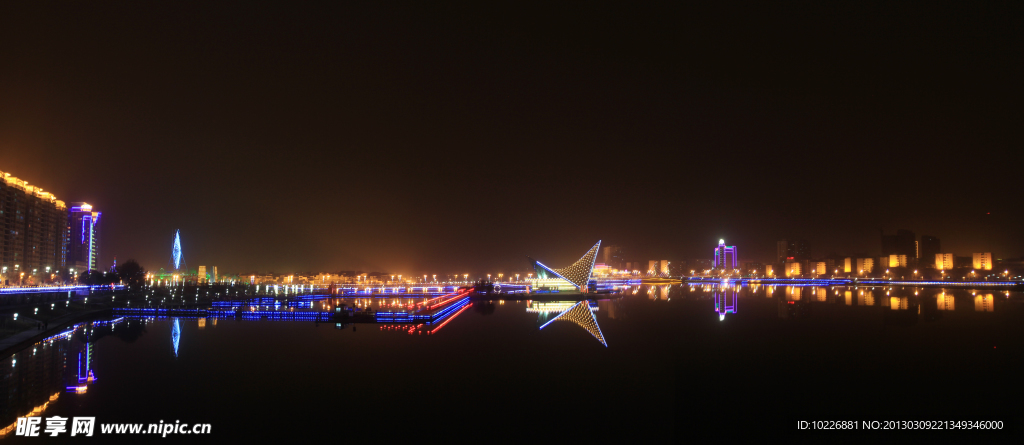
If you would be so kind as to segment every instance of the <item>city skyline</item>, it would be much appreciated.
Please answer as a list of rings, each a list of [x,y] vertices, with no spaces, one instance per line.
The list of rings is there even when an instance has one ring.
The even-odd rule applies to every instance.
[[[827,4],[796,11],[783,8],[721,9],[717,6],[648,6],[642,11],[595,4],[585,9],[414,6],[405,19],[391,17],[379,5],[287,10],[284,20],[273,10],[254,8],[239,16],[221,4],[166,13],[157,5],[138,5],[81,21],[80,5],[54,11],[21,4],[2,16],[9,65],[20,69],[0,72],[0,167],[67,200],[89,202],[104,211],[104,243],[100,267],[118,258],[136,258],[150,269],[165,264],[167,237],[179,228],[190,259],[237,270],[492,270],[518,267],[522,255],[533,254],[559,263],[572,260],[565,252],[598,239],[625,246],[641,260],[674,256],[703,258],[709,244],[722,237],[743,248],[745,259],[771,259],[778,239],[808,239],[818,255],[874,250],[878,230],[908,229],[942,238],[944,251],[992,251],[998,258],[1024,255],[1024,235],[1016,228],[1023,211],[1008,198],[1015,187],[1012,161],[1020,142],[1022,53],[1018,44],[993,30],[1006,28],[1011,16],[964,5],[936,6],[927,20],[911,8],[867,1],[849,9]],[[593,211],[585,224],[563,198]],[[352,40],[353,35],[390,35],[393,39]],[[452,223],[453,215],[472,215],[472,223]],[[16,38],[28,29],[39,39]]]
[[[670,443],[726,437],[734,423],[773,443],[833,438],[880,443],[921,433],[983,438],[1019,436],[1020,327],[1024,321],[1024,209],[1016,199],[1024,131],[1024,2],[608,2],[79,2],[53,1],[0,3],[0,395],[0,438],[81,436],[161,442],[168,437],[194,441],[384,443],[439,440],[444,425],[393,416],[402,401],[429,400],[427,411],[459,419],[462,436],[512,442]]]

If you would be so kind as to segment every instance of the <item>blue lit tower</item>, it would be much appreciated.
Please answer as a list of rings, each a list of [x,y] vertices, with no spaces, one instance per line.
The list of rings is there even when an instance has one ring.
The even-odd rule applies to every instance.
[[[68,267],[79,273],[96,270],[99,253],[99,238],[98,225],[102,212],[94,211],[92,205],[84,203],[73,203],[68,213],[68,228],[67,261]]]
[[[171,259],[174,266],[174,270],[177,271],[181,269],[184,263],[183,255],[181,247],[180,238],[180,230],[177,230],[174,237],[172,245],[172,255]]]
[[[713,267],[716,269],[724,269],[731,270],[738,269],[737,251],[736,246],[726,246],[724,239],[720,239],[718,246],[715,248],[714,257],[714,263]]]

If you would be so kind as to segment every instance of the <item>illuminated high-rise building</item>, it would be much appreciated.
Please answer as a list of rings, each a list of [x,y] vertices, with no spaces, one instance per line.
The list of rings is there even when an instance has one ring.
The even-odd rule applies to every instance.
[[[871,273],[874,269],[874,258],[858,258],[856,261],[856,265],[857,273]]]
[[[714,252],[714,261],[713,268],[717,269],[730,270],[738,269],[738,265],[737,250],[736,246],[726,246],[724,239],[720,239],[719,243]]]
[[[67,233],[65,203],[49,193],[7,173],[0,172],[0,228],[3,232],[0,242],[0,280],[6,284],[37,284],[48,281],[64,268],[66,257],[65,245]]]
[[[92,206],[84,203],[73,203],[68,213],[68,228],[67,265],[79,273],[87,271],[96,270],[99,256],[99,237],[98,224],[102,213],[94,210]]]
[[[796,277],[801,275],[802,271],[802,267],[800,262],[796,261],[789,261],[785,263],[785,273],[786,277]]]
[[[803,260],[808,259],[811,255],[810,243],[805,240],[784,240],[777,241],[777,263],[784,263],[789,260]]]
[[[620,246],[612,245],[606,245],[601,250],[601,262],[614,269],[621,269],[625,268],[625,262],[624,258],[625,254],[623,250]]]
[[[827,264],[824,262],[812,262],[814,261],[808,263],[808,273],[819,275],[824,275],[827,270]]]
[[[888,267],[908,267],[908,259],[907,255],[903,255],[891,254],[888,259]]]
[[[973,268],[979,270],[992,270],[993,266],[992,252],[984,252],[982,253],[973,253]]]
[[[952,253],[936,253],[935,256],[935,265],[936,269],[943,270],[950,270],[954,268],[955,264],[955,255]]]

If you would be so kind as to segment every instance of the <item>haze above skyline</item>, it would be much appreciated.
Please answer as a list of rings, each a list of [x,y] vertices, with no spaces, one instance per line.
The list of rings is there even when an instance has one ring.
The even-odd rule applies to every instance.
[[[948,252],[993,251],[997,257],[1024,255],[1017,198],[1024,54],[1015,25],[1020,5],[841,3],[781,6],[670,8],[594,2],[575,7],[474,4],[337,5],[319,8],[244,4],[90,4],[6,5],[0,8],[0,168],[69,202],[86,201],[104,213],[101,264],[135,257],[149,270],[168,266],[174,230],[180,229],[187,264],[218,266],[221,272],[375,270],[411,273],[479,273],[525,269],[525,254],[555,265],[575,260],[598,240],[623,247],[634,260],[707,258],[720,237],[738,248],[741,261],[773,259],[778,238],[807,238],[817,255],[877,252],[879,228],[938,236]]]

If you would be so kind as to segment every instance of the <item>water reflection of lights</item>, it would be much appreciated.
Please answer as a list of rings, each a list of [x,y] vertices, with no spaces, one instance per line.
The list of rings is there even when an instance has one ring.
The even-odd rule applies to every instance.
[[[36,406],[30,411],[22,416],[18,416],[19,418],[30,417],[37,417],[45,411],[49,404],[57,400],[61,392],[55,392],[47,401],[40,405]],[[4,437],[12,431],[14,431],[17,425],[17,421],[0,430],[0,438]]]
[[[540,326],[541,330],[555,321],[567,321],[584,328],[607,348],[607,343],[604,338],[593,312],[590,308],[588,299],[577,303],[559,314],[546,323]]]
[[[578,301],[559,301],[547,302],[529,301],[526,308],[526,312],[531,313],[560,313],[576,305]],[[595,302],[588,305],[593,312],[599,310],[596,302]]]
[[[719,291],[714,292],[715,306],[715,310],[719,315],[719,320],[724,321],[726,314],[732,313],[736,313],[737,309],[737,292],[731,289],[724,289]]]
[[[975,296],[974,297],[975,311],[980,312],[990,312],[994,311],[994,295],[990,293],[982,295],[971,294]]]
[[[178,355],[179,344],[180,336],[180,324],[178,318],[174,318],[172,326],[171,338],[175,357],[179,356]]]

